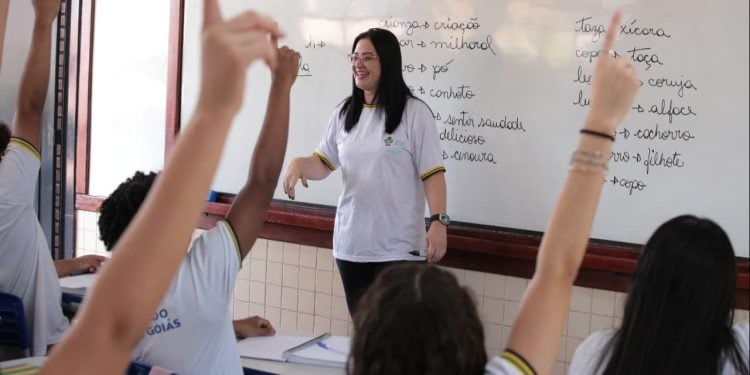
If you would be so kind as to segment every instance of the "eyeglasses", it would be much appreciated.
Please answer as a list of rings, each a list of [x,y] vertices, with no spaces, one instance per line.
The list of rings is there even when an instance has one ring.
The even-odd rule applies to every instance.
[[[375,55],[367,53],[360,55],[356,53],[352,54],[347,55],[347,59],[349,60],[351,64],[355,64],[357,61],[361,61],[364,64],[368,64],[377,60],[379,60],[379,57]]]

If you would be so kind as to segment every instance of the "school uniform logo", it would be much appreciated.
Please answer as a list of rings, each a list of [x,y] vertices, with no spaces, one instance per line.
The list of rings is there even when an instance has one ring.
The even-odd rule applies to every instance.
[[[179,319],[174,317],[170,316],[167,309],[161,309],[155,313],[151,326],[146,330],[147,334],[151,336],[156,335],[167,332],[171,330],[176,329],[181,327],[181,323]]]

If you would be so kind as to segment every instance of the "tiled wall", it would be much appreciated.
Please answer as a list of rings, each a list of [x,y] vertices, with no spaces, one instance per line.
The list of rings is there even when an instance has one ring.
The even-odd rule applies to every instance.
[[[330,249],[326,249],[281,242],[259,239],[244,262],[236,284],[233,308],[234,318],[241,318],[253,315],[260,315],[270,320],[277,329],[298,331],[310,333],[329,332],[335,335],[351,335],[352,328],[339,275]],[[528,283],[528,279],[450,268],[445,268],[455,275],[461,283],[473,291],[485,330],[487,351],[493,355],[499,353],[504,346],[515,318],[520,299]],[[559,348],[553,374],[564,374],[578,344],[591,333],[595,331],[619,326],[625,297],[624,293],[588,288],[574,287],[567,324]],[[102,254],[105,248],[98,239],[96,224],[97,214],[78,211],[78,255],[93,253]],[[736,321],[748,321],[748,310],[736,310]]]

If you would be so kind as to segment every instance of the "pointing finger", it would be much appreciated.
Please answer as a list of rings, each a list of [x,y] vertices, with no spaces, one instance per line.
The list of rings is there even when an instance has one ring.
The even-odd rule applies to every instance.
[[[621,21],[622,13],[618,8],[613,15],[605,37],[604,44],[603,46],[605,50],[612,50],[614,47],[618,32],[620,23]]]
[[[221,11],[217,0],[204,0],[203,28],[204,30],[209,27],[221,21],[222,20]]]

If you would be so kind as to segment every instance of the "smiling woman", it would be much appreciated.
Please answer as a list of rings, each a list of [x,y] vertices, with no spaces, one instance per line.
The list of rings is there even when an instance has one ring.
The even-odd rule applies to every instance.
[[[313,155],[294,159],[288,166],[283,189],[294,200],[296,182],[301,179],[306,188],[308,179],[317,180],[323,179],[340,166],[343,174],[344,188],[339,200],[334,228],[333,252],[342,280],[350,314],[355,311],[359,298],[379,273],[392,264],[405,261],[440,261],[446,250],[446,229],[449,219],[445,214],[446,196],[442,150],[433,114],[425,103],[413,96],[403,77],[401,49],[396,35],[384,29],[372,28],[358,35],[354,40],[349,58],[352,74],[352,94],[336,108],[322,140]],[[429,202],[430,215],[440,219],[431,221],[429,230],[425,233],[424,219],[425,199]]]

